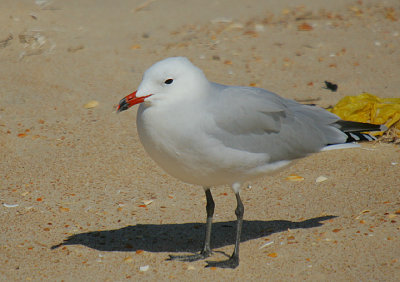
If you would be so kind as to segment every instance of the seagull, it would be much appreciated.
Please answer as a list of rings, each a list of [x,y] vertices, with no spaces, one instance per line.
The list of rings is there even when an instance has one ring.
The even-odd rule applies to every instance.
[[[289,165],[292,161],[320,151],[330,145],[341,144],[356,140],[372,140],[373,136],[361,132],[385,130],[384,126],[342,120],[337,116],[321,108],[301,104],[293,100],[286,99],[261,88],[223,85],[208,81],[202,70],[195,66],[186,57],[171,57],[156,63],[145,72],[138,89],[121,100],[116,111],[121,112],[139,103],[136,120],[138,135],[143,146],[151,158],[170,175],[184,182],[202,186],[205,192],[207,217],[204,244],[202,249],[199,253],[187,255],[170,255],[169,259],[188,262],[209,258],[212,253],[210,242],[213,215],[215,206],[210,187],[229,184],[236,196],[237,204],[235,211],[236,218],[236,236],[234,250],[229,259],[221,261],[207,261],[207,267],[236,268],[239,264],[239,248],[244,211],[244,207],[239,194],[242,184],[249,180],[272,172]]]

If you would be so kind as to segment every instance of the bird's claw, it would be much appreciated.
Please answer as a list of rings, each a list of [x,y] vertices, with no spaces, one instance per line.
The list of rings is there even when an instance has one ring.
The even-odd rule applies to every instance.
[[[212,252],[210,251],[203,251],[199,253],[191,255],[176,255],[178,256],[173,255],[169,255],[169,258],[166,260],[174,260],[178,261],[191,262],[201,260],[211,256]]]
[[[207,266],[205,267],[212,267],[225,268],[229,268],[233,269],[237,267],[239,264],[239,258],[236,256],[231,256],[228,260],[220,261],[205,261],[207,262]]]

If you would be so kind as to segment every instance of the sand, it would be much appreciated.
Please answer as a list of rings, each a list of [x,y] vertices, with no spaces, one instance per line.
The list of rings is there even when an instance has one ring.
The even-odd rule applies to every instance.
[[[333,105],[346,96],[369,92],[381,97],[400,97],[400,5],[398,0],[376,1],[288,1],[174,1],[170,0],[110,1],[23,1],[1,0],[0,8],[0,281],[116,281],[135,280],[158,281],[166,280],[257,281],[395,281],[400,275],[400,149],[398,145],[382,143],[363,144],[361,148],[325,152],[305,158],[279,173],[249,182],[240,193],[246,208],[239,267],[233,270],[205,268],[205,261],[189,263],[167,261],[168,255],[200,251],[203,238],[205,216],[205,197],[201,188],[183,183],[167,175],[146,155],[137,136],[135,120],[136,108],[116,115],[115,106],[121,98],[136,89],[145,70],[156,61],[171,56],[186,56],[202,69],[210,80],[225,84],[263,87],[288,98],[311,102],[323,107]],[[212,237],[213,260],[222,260],[233,251],[235,198],[229,187],[217,187],[212,190],[216,204],[215,224]],[[323,88],[325,80],[336,83],[339,89],[335,92]],[[292,182],[285,179],[292,174],[304,177],[304,181]],[[91,100],[99,104],[90,110],[84,107]],[[318,176],[325,176],[327,180],[316,183]]]

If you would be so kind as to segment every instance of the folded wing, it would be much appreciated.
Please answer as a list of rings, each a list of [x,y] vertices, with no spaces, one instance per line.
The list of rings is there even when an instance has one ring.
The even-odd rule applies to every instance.
[[[335,115],[320,108],[300,104],[292,100],[285,99],[275,94],[262,89],[249,87],[230,87],[217,84],[213,84],[214,91],[213,102],[209,108],[215,122],[217,130],[210,129],[208,133],[230,148],[255,153],[269,154],[269,162],[284,160],[290,160],[306,156],[311,153],[319,151],[328,144],[344,143],[348,137],[334,124],[341,119]]]

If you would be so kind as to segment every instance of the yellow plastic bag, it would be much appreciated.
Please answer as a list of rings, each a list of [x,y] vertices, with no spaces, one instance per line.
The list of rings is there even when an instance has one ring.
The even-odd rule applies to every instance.
[[[374,95],[368,93],[364,93],[356,96],[347,96],[340,100],[333,108],[329,109],[330,111],[345,120],[378,124],[384,124],[389,128],[393,126],[400,131],[400,98],[380,98]]]

